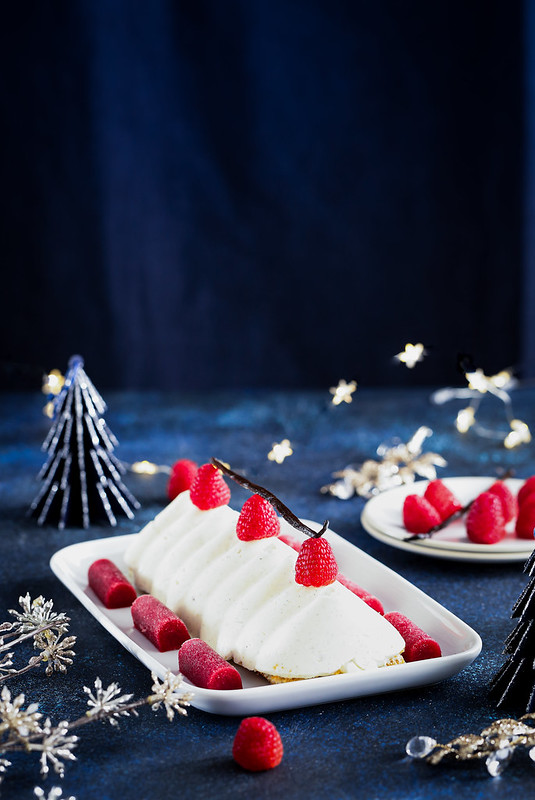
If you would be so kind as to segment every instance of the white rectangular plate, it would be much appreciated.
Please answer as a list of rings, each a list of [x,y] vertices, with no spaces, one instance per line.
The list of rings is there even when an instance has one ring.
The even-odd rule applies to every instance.
[[[357,583],[380,599],[386,611],[398,611],[404,614],[440,643],[443,655],[439,658],[369,670],[278,684],[269,684],[261,677],[240,667],[244,689],[223,691],[191,687],[194,694],[192,705],[208,712],[229,715],[249,715],[319,704],[415,687],[441,681],[457,673],[474,660],[481,650],[481,640],[478,634],[458,618],[409,582],[335,533],[330,532],[326,535],[333,547],[341,573]],[[177,651],[161,653],[133,627],[130,609],[106,609],[87,584],[87,571],[91,563],[98,558],[108,558],[126,573],[123,556],[130,541],[135,534],[73,544],[55,553],[49,563],[54,573],[110,634],[148,668],[162,679],[168,670],[178,672]]]

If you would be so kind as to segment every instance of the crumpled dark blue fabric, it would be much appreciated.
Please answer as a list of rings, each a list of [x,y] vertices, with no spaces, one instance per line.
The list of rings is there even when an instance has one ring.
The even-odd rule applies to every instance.
[[[0,39],[3,158],[1,228],[4,287],[0,331],[3,383],[12,387],[25,369],[63,367],[74,352],[83,353],[89,373],[101,387],[203,388],[253,386],[325,386],[343,377],[367,384],[447,383],[457,379],[457,353],[467,351],[488,374],[522,362],[523,134],[523,17],[522,4],[354,2],[339,0],[198,0],[194,1],[80,0],[73,2],[12,4],[4,9]],[[407,343],[421,341],[430,349],[428,359],[411,373],[392,359]],[[5,378],[5,364],[21,367]]]

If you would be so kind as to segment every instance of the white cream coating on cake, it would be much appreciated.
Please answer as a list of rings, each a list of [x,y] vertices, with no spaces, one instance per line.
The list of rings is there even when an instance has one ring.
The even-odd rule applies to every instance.
[[[352,670],[381,667],[403,651],[404,641],[396,629],[379,614],[339,582],[320,588],[300,586],[294,579],[296,552],[276,537],[243,542],[236,535],[237,512],[226,506],[201,512],[191,501],[188,492],[182,492],[136,536],[127,551],[125,559],[132,578],[139,590],[153,594],[184,621],[191,635],[200,637],[225,658],[256,672],[284,679],[309,678]],[[281,531],[294,531],[281,519]]]

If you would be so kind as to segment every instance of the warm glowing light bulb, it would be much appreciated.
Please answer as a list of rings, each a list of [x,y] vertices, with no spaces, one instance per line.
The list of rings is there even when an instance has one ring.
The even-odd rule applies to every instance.
[[[507,370],[503,370],[491,377],[491,381],[496,388],[502,389],[510,383],[512,379],[511,373]]]
[[[61,390],[65,382],[65,378],[59,370],[55,369],[49,372],[43,379],[42,392],[46,394],[58,395]]]
[[[43,413],[49,418],[52,419],[54,416],[54,403],[51,401],[47,403],[46,404],[43,409]]]
[[[512,449],[517,446],[524,443],[529,443],[531,440],[531,434],[528,425],[519,419],[514,419],[510,421],[511,430],[504,439],[504,446],[508,449]]]
[[[333,397],[331,401],[333,405],[339,405],[343,402],[350,403],[352,402],[352,394],[357,390],[357,384],[355,380],[348,383],[343,379],[341,379],[336,387],[331,387],[329,390]]]
[[[161,470],[157,465],[147,460],[144,460],[139,462],[134,462],[131,466],[131,471],[138,474],[143,474],[152,475],[157,473]]]
[[[458,412],[456,420],[456,426],[457,430],[461,433],[465,433],[474,425],[475,421],[475,411],[472,406],[468,406]]]
[[[475,391],[482,393],[486,393],[488,390],[489,379],[487,377],[480,368],[479,368],[472,372],[468,372],[465,374],[466,380],[467,378],[469,388]]]
[[[271,450],[267,456],[270,461],[274,461],[279,464],[283,463],[286,457],[290,456],[294,453],[290,442],[288,439],[284,439],[279,443],[274,443]]]
[[[399,353],[395,356],[400,362],[404,363],[410,369],[414,368],[415,364],[422,360],[425,354],[425,349],[423,343],[418,343],[414,345],[410,343],[407,343],[403,352]]]

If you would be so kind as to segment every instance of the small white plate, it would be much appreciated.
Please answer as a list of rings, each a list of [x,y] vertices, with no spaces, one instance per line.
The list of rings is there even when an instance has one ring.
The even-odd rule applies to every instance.
[[[369,500],[362,511],[361,522],[364,528],[375,538],[394,547],[432,557],[453,560],[461,560],[479,563],[488,562],[516,562],[526,560],[535,545],[535,540],[518,539],[514,534],[514,524],[510,523],[506,537],[498,543],[490,545],[471,543],[467,536],[464,518],[457,520],[428,538],[407,540],[411,535],[403,525],[402,510],[405,497],[410,494],[423,494],[429,481],[418,481],[412,484],[404,485],[384,492]],[[444,483],[456,496],[464,506],[479,494],[489,488],[497,479],[490,477],[458,477],[442,479]],[[525,481],[518,479],[510,479],[505,482],[515,496]]]
[[[439,642],[443,655],[439,658],[370,670],[271,685],[260,676],[239,667],[244,688],[239,690],[213,690],[191,687],[194,694],[192,705],[209,712],[230,715],[248,715],[337,701],[372,694],[399,690],[441,681],[457,673],[473,661],[481,650],[481,640],[478,634],[458,618],[409,582],[333,532],[328,532],[328,537],[333,547],[341,572],[379,598],[387,611],[394,610],[403,613]],[[134,534],[72,544],[55,553],[50,562],[53,572],[102,625],[131,653],[162,679],[168,670],[178,672],[177,650],[162,654],[133,627],[130,608],[107,610],[89,587],[87,581],[87,569],[97,558],[108,558],[125,572],[124,553]]]

